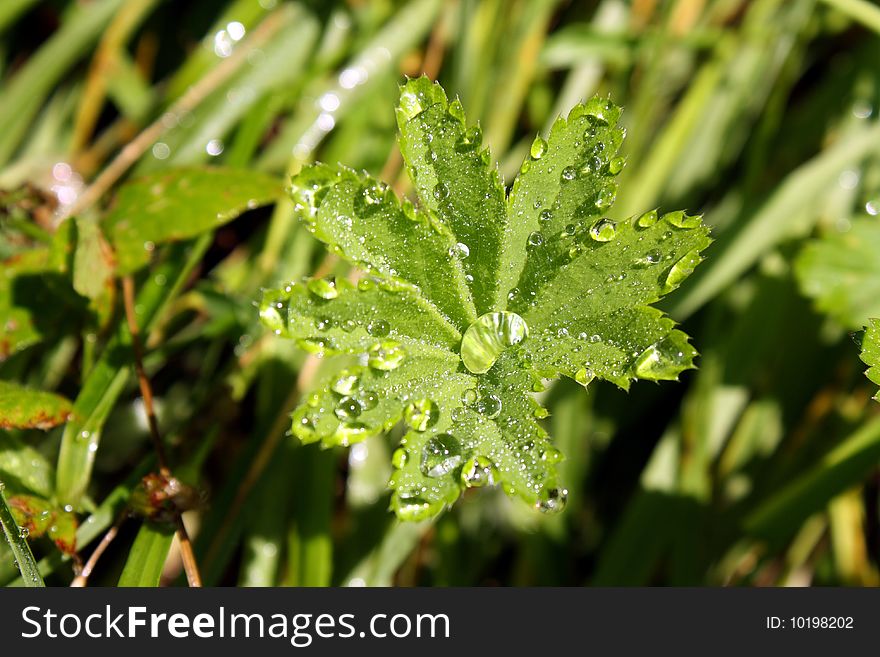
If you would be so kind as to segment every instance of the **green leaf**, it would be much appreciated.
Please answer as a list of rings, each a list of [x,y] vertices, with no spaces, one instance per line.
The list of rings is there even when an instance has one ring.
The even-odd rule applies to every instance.
[[[104,221],[105,232],[116,251],[119,271],[123,274],[130,273],[149,263],[152,251],[161,243],[188,239],[213,230],[239,216],[242,212],[273,202],[282,191],[277,179],[257,172],[205,167],[168,170],[138,178],[121,187],[114,206]]]
[[[64,554],[72,555],[76,553],[76,535],[78,524],[75,514],[66,509],[58,508],[46,499],[29,495],[17,495],[9,498],[8,503],[18,525],[27,532],[30,538],[35,538],[47,535]]]
[[[293,179],[292,192],[301,216],[315,236],[348,261],[367,271],[421,290],[425,298],[433,303],[440,312],[456,325],[473,321],[476,315],[467,285],[461,258],[449,256],[457,253],[455,237],[444,226],[414,208],[409,201],[400,202],[387,186],[367,176],[341,167],[337,169],[319,164],[305,168]]]
[[[53,467],[40,452],[23,442],[13,434],[5,432],[0,432],[0,481],[4,481],[10,489],[16,492],[29,492],[44,497],[51,497],[55,476]]]
[[[461,103],[457,99],[449,103],[443,88],[424,77],[407,81],[401,88],[397,117],[400,134],[400,149],[424,210],[436,216],[448,229],[461,246],[457,247],[478,314],[497,309],[500,291],[498,285],[506,220],[505,192],[496,166],[492,164],[488,149],[481,150],[482,134],[479,127],[467,128]]]
[[[169,526],[160,525],[149,522],[145,522],[141,527],[135,539],[118,582],[118,587],[157,587],[160,582],[162,572],[169,553],[174,536],[174,530]]]
[[[71,245],[71,222],[63,222],[57,231],[50,246],[22,252],[0,263],[0,361],[15,353],[60,333],[74,331],[86,313],[87,300],[76,293],[71,284],[67,266],[68,252]]]
[[[10,382],[0,381],[0,429],[48,429],[67,422],[72,412],[72,403],[63,397],[54,393],[35,390]]]
[[[9,545],[22,577],[24,585],[30,587],[41,587],[45,586],[34,556],[27,541],[27,534],[18,526],[8,505],[4,492],[4,484],[0,480],[0,522],[5,538]]]
[[[868,327],[862,339],[862,347],[861,360],[870,367],[866,372],[866,376],[874,383],[880,385],[880,319],[871,319]],[[874,397],[875,400],[880,401],[880,391]]]
[[[507,307],[524,318],[532,333],[526,345],[537,369],[544,375],[562,373],[585,385],[596,376],[627,389],[632,379],[675,380],[680,372],[691,367],[696,354],[683,333],[674,329],[674,323],[649,305],[678,286],[701,260],[700,251],[710,243],[706,229],[698,219],[678,212],[658,217],[655,212],[618,222],[604,218],[570,225],[555,233],[548,232],[539,245],[533,247],[519,283]]]
[[[624,164],[616,154],[623,135],[616,125],[621,111],[607,100],[594,99],[555,124],[548,143],[537,139],[508,200],[476,130],[467,130],[460,104],[448,102],[443,89],[423,78],[404,84],[397,112],[401,146],[422,205],[418,211],[364,174],[320,165],[309,167],[293,179],[292,195],[306,224],[329,248],[369,273],[355,285],[343,279],[312,279],[265,291],[260,307],[262,322],[280,337],[296,340],[303,349],[322,355],[343,354],[293,415],[293,433],[305,443],[318,442],[325,447],[351,444],[403,424],[407,430],[392,458],[392,508],[402,520],[420,521],[437,515],[469,488],[496,485],[546,513],[562,510],[567,494],[555,468],[563,457],[539,422],[548,415],[532,395],[544,389],[541,378],[565,374],[585,385],[594,378],[606,379],[626,389],[634,379],[670,380],[692,365],[696,353],[675,323],[650,305],[678,286],[693,271],[710,239],[701,219],[678,211],[660,217],[655,210],[617,223],[605,217],[616,193],[614,178]]]
[[[880,221],[875,217],[855,217],[846,232],[830,234],[808,243],[797,259],[795,269],[800,286],[804,294],[814,299],[817,308],[850,329],[861,328],[869,317],[880,316]]]

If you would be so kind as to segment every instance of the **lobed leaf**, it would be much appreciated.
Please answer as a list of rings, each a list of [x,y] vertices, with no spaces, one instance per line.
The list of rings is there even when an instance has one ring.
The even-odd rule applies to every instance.
[[[624,133],[616,125],[621,111],[609,101],[594,99],[555,123],[548,142],[537,138],[508,199],[487,151],[480,152],[479,128],[467,129],[460,102],[449,102],[440,86],[422,78],[405,83],[397,111],[401,148],[421,204],[419,211],[365,174],[321,165],[306,167],[293,181],[291,193],[308,228],[335,252],[371,274],[356,285],[343,280],[310,280],[265,292],[260,310],[264,325],[317,354],[349,354],[293,414],[293,433],[304,442],[319,442],[326,447],[345,445],[388,430],[402,421],[407,430],[392,458],[391,507],[401,519],[419,521],[440,513],[467,489],[492,484],[546,512],[562,510],[568,493],[558,480],[556,465],[563,458],[539,422],[547,413],[532,396],[544,387],[539,377],[570,376],[584,385],[599,377],[626,389],[634,379],[671,380],[692,365],[696,352],[674,322],[650,305],[675,288],[694,270],[710,240],[701,219],[678,211],[660,217],[656,210],[618,223],[604,216],[617,194],[614,178],[624,164],[616,154]]]
[[[67,422],[72,412],[72,403],[65,398],[54,393],[34,390],[12,382],[0,381],[0,429],[48,429]]]
[[[880,320],[876,319],[871,319],[862,340],[862,347],[861,360],[870,367],[866,372],[866,376],[874,383],[880,385]],[[875,400],[880,401],[880,391],[874,397]]]
[[[185,240],[213,230],[235,218],[245,211],[274,202],[282,191],[278,179],[261,173],[224,168],[203,167],[168,170],[138,178],[124,185],[120,190],[114,206],[104,220],[105,231],[116,253],[118,269],[121,274],[131,273],[148,264],[155,246],[165,242]]]
[[[880,315],[880,220],[875,217],[857,217],[852,220],[850,229],[845,232],[831,234],[809,242],[799,255],[795,264],[795,270],[802,292],[813,299],[819,310],[830,315],[844,326],[854,329],[862,327],[868,318]]]

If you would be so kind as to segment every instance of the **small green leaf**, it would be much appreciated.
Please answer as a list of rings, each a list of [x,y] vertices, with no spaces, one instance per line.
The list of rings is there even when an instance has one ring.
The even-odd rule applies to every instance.
[[[51,497],[55,478],[54,469],[43,454],[23,442],[13,434],[0,431],[0,481],[4,481],[10,489],[16,492],[29,492],[44,497]]]
[[[76,553],[76,533],[78,526],[78,521],[74,513],[67,509],[56,508],[51,502],[40,497],[25,495],[17,495],[9,498],[8,503],[19,527],[26,531],[30,538],[35,538],[47,535],[64,554],[72,555]]]
[[[863,362],[869,366],[865,376],[874,383],[880,385],[880,319],[871,319],[862,340],[862,349],[861,358]],[[880,401],[880,391],[874,397],[875,400]]]
[[[42,341],[49,336],[75,331],[86,313],[87,300],[76,293],[71,284],[68,265],[69,249],[71,245],[71,222],[63,222],[53,238],[51,246],[25,251],[0,263],[0,361],[17,352]]]
[[[54,393],[38,391],[10,382],[0,381],[0,429],[48,429],[67,422],[72,412],[72,403],[63,397]]]
[[[814,300],[819,310],[830,315],[844,326],[854,329],[862,327],[868,318],[880,315],[880,220],[876,217],[855,217],[846,232],[829,234],[808,243],[796,261],[795,270],[802,292]]]
[[[188,239],[213,230],[235,218],[243,212],[273,202],[282,192],[278,179],[257,172],[205,167],[168,170],[138,178],[121,187],[115,204],[104,221],[104,229],[116,252],[119,271],[123,274],[130,273],[149,263],[152,251],[161,243]]]
[[[538,421],[549,415],[532,394],[545,389],[540,377],[568,376],[585,385],[597,377],[627,388],[633,379],[668,380],[692,366],[696,352],[671,320],[650,305],[680,285],[701,260],[710,239],[700,217],[677,211],[661,216],[654,210],[618,223],[605,216],[616,195],[615,176],[625,164],[616,154],[624,133],[616,125],[621,110],[607,100],[593,99],[556,123],[547,142],[537,137],[508,200],[477,129],[467,128],[460,102],[449,102],[441,87],[422,78],[404,84],[397,112],[401,148],[420,199],[420,210],[400,201],[382,184],[343,168],[309,167],[293,179],[292,195],[306,224],[330,249],[370,274],[356,285],[341,279],[312,279],[265,292],[260,307],[262,322],[279,336],[296,340],[302,348],[320,355],[346,355],[293,414],[293,433],[305,443],[318,442],[327,447],[347,445],[404,424],[406,432],[392,458],[392,508],[403,520],[418,521],[437,515],[468,489],[494,484],[546,513],[562,510],[568,493],[558,478],[556,464],[564,459]]]
[[[118,582],[118,587],[158,587],[161,577],[174,537],[174,529],[170,526],[157,524],[147,521],[141,527],[129,552],[128,557]]]

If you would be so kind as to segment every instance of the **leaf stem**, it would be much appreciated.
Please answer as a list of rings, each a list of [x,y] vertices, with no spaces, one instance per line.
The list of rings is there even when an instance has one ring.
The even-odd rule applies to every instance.
[[[105,534],[98,545],[96,546],[78,575],[77,574],[70,586],[73,587],[85,587],[91,574],[96,566],[97,562],[118,534],[120,528],[127,516],[127,512],[123,511],[118,517],[115,523]]]
[[[167,454],[159,432],[158,422],[155,413],[151,386],[143,366],[143,349],[136,317],[134,298],[134,283],[131,275],[126,275],[122,281],[125,312],[128,325],[131,334],[136,372],[151,435],[161,474],[167,477],[172,475],[168,465]],[[187,530],[179,514],[176,519],[178,539],[182,558],[189,585],[193,587],[201,587],[201,577]]]

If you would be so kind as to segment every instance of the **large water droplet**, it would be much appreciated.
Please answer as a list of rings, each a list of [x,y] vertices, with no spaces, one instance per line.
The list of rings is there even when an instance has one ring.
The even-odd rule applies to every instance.
[[[683,280],[689,276],[702,259],[698,250],[692,250],[679,259],[670,269],[666,276],[663,287],[663,292],[667,293],[673,290],[679,286]]]
[[[332,390],[342,395],[349,395],[359,388],[360,380],[358,373],[352,370],[341,370],[331,385]]]
[[[612,175],[616,175],[620,173],[624,167],[626,163],[626,157],[619,156],[611,159],[608,164],[608,172]]]
[[[539,496],[539,500],[536,504],[536,508],[545,513],[557,513],[563,510],[567,501],[568,491],[563,488],[551,488],[542,490]]]
[[[312,279],[308,281],[307,286],[310,292],[323,299],[329,300],[338,297],[338,292],[335,281],[324,279]]]
[[[584,367],[576,371],[574,378],[576,382],[585,387],[594,380],[595,376],[594,372],[590,369]]]
[[[448,198],[450,194],[449,186],[446,183],[440,182],[435,186],[433,193],[434,197],[438,200],[442,200]]]
[[[546,151],[547,147],[547,142],[540,137],[541,136],[536,136],[530,148],[530,156],[534,159],[539,159],[543,156]]]
[[[365,411],[374,409],[378,404],[379,396],[376,392],[368,390],[362,390],[355,395],[357,399]]]
[[[480,398],[476,406],[476,411],[490,419],[497,418],[502,409],[502,403],[499,397],[493,394],[489,394]]]
[[[544,244],[544,235],[540,232],[536,231],[531,233],[528,237],[528,245],[532,247],[538,247]]]
[[[370,322],[367,326],[367,331],[371,336],[381,338],[387,336],[390,331],[390,326],[388,322],[382,319],[377,319]]]
[[[393,468],[400,469],[404,468],[408,460],[408,451],[403,447],[399,447],[392,453],[391,461]]]
[[[359,417],[363,410],[363,408],[359,401],[354,397],[350,396],[346,396],[341,399],[337,405],[334,412],[337,418],[343,421],[349,421],[354,420]]]
[[[677,211],[664,214],[664,219],[674,226],[685,229],[691,229],[700,226],[702,222],[702,215],[688,215],[683,211]]]
[[[608,242],[614,239],[616,232],[616,223],[610,219],[602,218],[591,227],[589,233],[592,239],[599,242]]]
[[[497,469],[491,460],[484,456],[476,456],[465,461],[461,473],[461,482],[467,487],[480,487],[488,485],[494,485],[497,475]]]
[[[368,362],[369,366],[375,369],[386,371],[394,370],[401,365],[406,356],[406,352],[403,346],[398,342],[391,340],[384,340],[371,347],[368,353]]]
[[[650,346],[639,355],[633,366],[633,371],[638,378],[649,380],[671,380],[676,379],[678,375],[687,364],[687,356],[673,340],[665,339],[655,344]]]
[[[655,209],[644,213],[638,217],[636,222],[638,227],[643,228],[648,228],[652,226],[657,223],[659,216],[658,211]]]
[[[433,401],[429,399],[421,399],[412,402],[407,406],[404,412],[404,418],[407,425],[416,431],[423,432],[432,427],[437,423],[440,414],[438,405]]]
[[[540,222],[548,222],[552,220],[553,214],[552,210],[546,209],[541,211],[539,215]]]
[[[567,166],[562,170],[561,177],[563,181],[569,181],[574,180],[577,176],[577,172],[575,167],[571,166]]]
[[[462,360],[465,366],[470,372],[478,374],[487,372],[501,353],[507,348],[520,343],[528,336],[528,328],[524,320],[515,313],[503,311],[484,314],[468,327],[463,336],[460,351]]]
[[[347,446],[365,439],[369,436],[369,429],[366,424],[358,422],[343,422],[338,427],[333,436],[334,440],[340,445]]]
[[[470,254],[470,249],[466,244],[459,242],[452,246],[449,250],[449,255],[452,257],[456,257],[460,259],[466,259]]]
[[[543,450],[541,454],[541,459],[545,462],[549,464],[555,464],[560,462],[564,460],[564,456],[561,451],[551,446]]]
[[[440,477],[449,473],[457,467],[462,461],[461,446],[457,439],[449,433],[442,433],[430,438],[424,446],[420,467],[424,475],[431,477]]]

